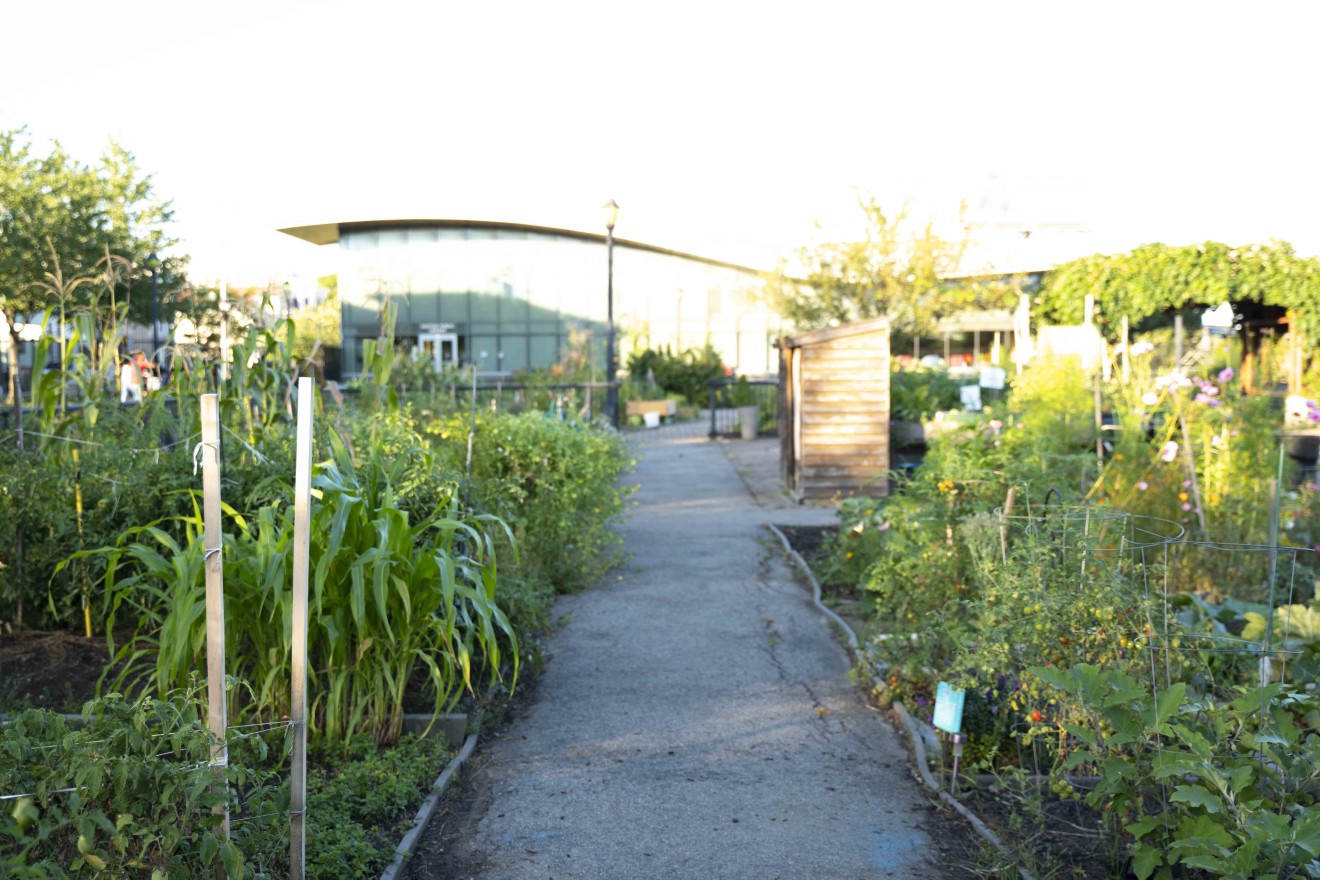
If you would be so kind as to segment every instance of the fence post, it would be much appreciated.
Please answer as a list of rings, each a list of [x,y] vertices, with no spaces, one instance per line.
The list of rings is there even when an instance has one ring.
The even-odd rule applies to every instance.
[[[294,880],[303,880],[305,868],[305,828],[307,717],[306,683],[310,517],[310,480],[312,445],[312,425],[314,389],[310,377],[301,377],[298,382],[298,395],[294,505],[292,608],[292,639],[290,723],[292,730],[290,825],[290,877]]]
[[[708,438],[712,440],[716,439],[717,435],[716,419],[716,384],[715,380],[708,380],[709,403],[710,415],[710,428],[708,434]]]
[[[219,399],[216,393],[201,395],[201,453],[203,476],[203,491],[207,656],[208,728],[217,739],[212,751],[212,762],[221,768],[222,775],[227,767],[227,699],[225,687],[225,623],[222,556],[223,536],[221,513],[221,476]],[[223,810],[221,836],[229,837],[228,803],[227,798]]]

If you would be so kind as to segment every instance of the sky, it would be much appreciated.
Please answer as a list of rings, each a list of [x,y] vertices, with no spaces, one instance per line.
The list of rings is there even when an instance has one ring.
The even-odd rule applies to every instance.
[[[618,201],[617,236],[765,269],[815,242],[861,236],[860,193],[956,234],[960,202],[973,222],[1009,231],[1022,261],[1122,250],[1144,243],[1291,241],[1301,253],[1320,254],[1320,178],[1314,36],[1320,29],[1320,4],[1297,2],[829,2],[472,2],[385,0],[232,0],[218,5],[153,0],[12,0],[5,4],[6,62],[0,76],[0,130],[24,126],[39,144],[55,139],[78,158],[92,162],[112,138],[131,151],[175,209],[173,229],[197,279],[249,284],[311,278],[334,271],[335,252],[278,233],[280,226],[398,217],[492,219],[603,232],[602,202]]]

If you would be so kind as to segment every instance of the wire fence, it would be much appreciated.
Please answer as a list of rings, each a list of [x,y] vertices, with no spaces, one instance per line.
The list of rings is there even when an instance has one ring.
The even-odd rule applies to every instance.
[[[1313,649],[1320,641],[1308,603],[1315,599],[1320,557],[1311,549],[1278,544],[1250,544],[1186,540],[1183,525],[1167,520],[1089,506],[1048,505],[1024,511],[999,509],[1001,565],[1028,565],[1061,597],[1059,605],[1080,612],[1059,642],[1095,645],[1107,634],[1113,647],[1104,651],[1109,661],[1088,661],[1123,669],[1138,679],[1152,706],[1172,716],[1195,694],[1205,713],[1245,698],[1253,708],[1251,731],[1206,726],[1197,736],[1198,759],[1225,775],[1245,761],[1254,762],[1259,784],[1290,788],[1301,782],[1276,765],[1258,744],[1287,734],[1277,730],[1294,698],[1288,690],[1314,681],[1318,665]],[[1146,750],[1171,757],[1188,755],[1191,737],[1156,722]],[[1165,778],[1152,794],[1166,813],[1177,780]],[[1077,609],[1077,597],[1085,595],[1094,607]],[[1051,602],[1039,593],[1026,601]]]

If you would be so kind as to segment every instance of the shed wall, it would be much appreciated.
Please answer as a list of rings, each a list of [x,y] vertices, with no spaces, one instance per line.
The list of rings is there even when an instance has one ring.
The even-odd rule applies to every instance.
[[[889,430],[889,340],[887,331],[841,337],[801,346],[800,385],[795,403],[800,455],[794,473],[798,493],[807,500],[863,494],[884,496],[889,488],[885,474],[890,467]]]

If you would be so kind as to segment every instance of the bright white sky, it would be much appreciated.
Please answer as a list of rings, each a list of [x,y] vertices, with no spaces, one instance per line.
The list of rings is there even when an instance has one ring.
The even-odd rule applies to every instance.
[[[827,2],[476,2],[472,0],[239,0],[202,4],[143,0],[10,0],[0,17],[8,37],[0,83],[0,129],[26,125],[39,142],[57,138],[79,158],[92,161],[111,137],[132,151],[176,209],[176,228],[197,278],[248,284],[333,271],[333,248],[316,248],[273,231],[280,226],[397,216],[496,219],[600,231],[602,201],[619,201],[618,236],[764,267],[817,237],[858,235],[857,187],[894,206],[912,198],[918,210],[949,218],[962,198],[973,210],[1026,225],[1079,224],[1091,232],[1079,251],[1116,250],[1147,242],[1290,240],[1302,253],[1320,253],[1320,174],[1314,39],[1320,31],[1320,4],[1309,2],[954,2],[950,0]]]

